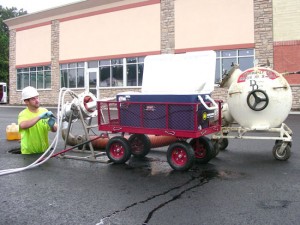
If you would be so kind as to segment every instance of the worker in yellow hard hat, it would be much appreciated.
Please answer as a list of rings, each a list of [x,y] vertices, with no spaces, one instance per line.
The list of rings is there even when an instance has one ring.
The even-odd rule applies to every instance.
[[[54,118],[55,118],[52,112],[47,110],[46,108],[40,107],[39,93],[37,91],[34,87],[29,86],[22,89],[22,99],[27,107],[19,113],[18,117],[19,131],[21,135],[21,154],[31,154],[42,153],[46,151],[49,146],[48,131],[57,132],[57,125]]]

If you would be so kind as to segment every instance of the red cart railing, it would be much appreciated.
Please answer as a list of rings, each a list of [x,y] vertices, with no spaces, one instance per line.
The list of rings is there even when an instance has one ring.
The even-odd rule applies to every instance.
[[[134,102],[126,101],[122,102],[102,101],[97,101],[98,113],[98,128],[102,131],[109,131],[113,133],[125,133],[134,134],[143,146],[146,139],[143,135],[148,135],[171,136],[177,137],[181,141],[170,145],[167,155],[171,167],[178,170],[185,170],[190,167],[194,158],[202,160],[204,163],[209,161],[213,154],[207,152],[208,148],[213,148],[210,140],[204,136],[221,131],[221,101],[218,101],[218,110],[211,110],[200,103],[148,102]],[[114,137],[108,142],[106,149],[108,157],[115,163],[123,163],[128,160],[132,152],[133,144],[129,142],[123,137]],[[181,142],[192,137],[190,144]],[[210,152],[214,149],[209,149]],[[182,159],[187,160],[182,162]]]

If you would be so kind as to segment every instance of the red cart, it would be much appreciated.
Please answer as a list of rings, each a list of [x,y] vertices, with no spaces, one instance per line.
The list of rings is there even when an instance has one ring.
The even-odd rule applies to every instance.
[[[121,135],[114,135],[114,137],[110,138],[106,146],[106,152],[109,159],[115,163],[124,163],[130,158],[131,154],[138,157],[144,157],[149,151],[151,146],[151,142],[148,136],[161,137],[161,136],[168,137],[173,136],[175,141],[169,145],[167,152],[167,160],[171,167],[176,170],[188,170],[193,164],[195,160],[201,163],[206,163],[218,153],[218,145],[204,136],[221,131],[221,101],[217,101],[214,108],[210,107],[212,102],[193,103],[161,102],[127,102],[97,101],[98,113],[98,118],[99,130],[106,131]],[[125,133],[131,134],[129,138],[125,138]]]

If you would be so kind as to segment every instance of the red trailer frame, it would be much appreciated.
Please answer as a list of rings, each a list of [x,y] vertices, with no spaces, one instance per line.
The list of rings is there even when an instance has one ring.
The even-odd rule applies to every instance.
[[[221,129],[221,105],[222,101],[216,101],[218,104],[218,112],[217,119],[211,119],[215,117],[215,112],[204,108],[202,103],[156,102],[132,102],[126,101],[122,102],[112,101],[97,101],[98,115],[98,129],[102,131],[109,131],[113,133],[122,133],[122,136],[126,133],[133,134],[134,138],[130,138],[129,141],[123,137],[116,137],[110,139],[106,147],[106,151],[109,158],[116,163],[123,163],[128,160],[132,152],[133,145],[132,140],[136,139],[143,149],[147,145],[145,135],[172,136],[176,137],[178,141],[170,145],[167,154],[168,162],[173,169],[180,170],[186,170],[190,168],[195,158],[200,160],[200,162],[207,163],[216,153],[207,153],[214,151],[215,147],[208,138],[203,136],[219,132]],[[188,138],[192,138],[191,143],[185,143]]]

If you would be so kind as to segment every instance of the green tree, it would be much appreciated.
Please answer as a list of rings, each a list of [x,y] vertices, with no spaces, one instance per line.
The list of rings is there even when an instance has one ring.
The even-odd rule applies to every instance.
[[[5,8],[0,5],[0,82],[8,82],[9,74],[9,29],[5,23],[3,21],[8,19],[27,14],[27,11],[22,10],[24,9],[19,10],[15,7],[9,8],[5,7]]]

